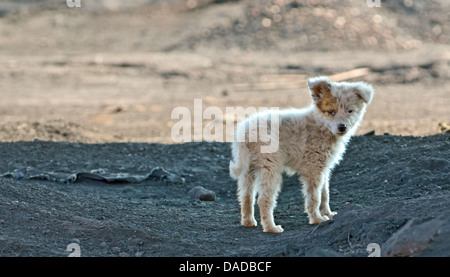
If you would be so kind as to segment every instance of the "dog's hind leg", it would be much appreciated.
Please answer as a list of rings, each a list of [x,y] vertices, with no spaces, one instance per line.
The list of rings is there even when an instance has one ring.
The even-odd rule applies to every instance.
[[[281,225],[275,225],[273,214],[273,211],[276,205],[276,199],[280,190],[281,186],[282,179],[281,170],[275,170],[273,169],[261,168],[259,174],[257,178],[258,192],[258,203],[260,210],[261,222],[264,232],[277,233],[283,232]]]
[[[254,177],[252,172],[245,172],[239,176],[238,181],[238,199],[240,203],[241,207],[241,224],[246,227],[253,227],[257,226],[257,222],[254,217],[254,204],[255,200]]]

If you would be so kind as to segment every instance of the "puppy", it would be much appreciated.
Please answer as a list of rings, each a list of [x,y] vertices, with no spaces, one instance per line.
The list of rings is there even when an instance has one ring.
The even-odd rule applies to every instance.
[[[265,232],[278,233],[283,232],[283,227],[274,223],[273,212],[276,205],[276,199],[281,187],[283,170],[291,175],[298,172],[303,188],[305,211],[308,215],[310,224],[318,224],[326,220],[332,219],[336,212],[331,211],[329,204],[329,181],[331,170],[342,158],[347,143],[356,131],[374,94],[372,86],[364,82],[331,82],[327,77],[321,76],[308,79],[308,84],[312,100],[312,105],[301,109],[292,109],[256,114],[239,123],[237,128],[235,141],[232,144],[232,153],[233,159],[230,163],[230,174],[238,183],[237,195],[241,208],[241,225],[248,227],[258,226],[254,216],[254,204],[256,195],[258,195],[257,203],[260,209],[261,224]],[[278,139],[277,149],[271,153],[261,153],[261,147],[267,143],[261,140],[251,141],[247,139],[241,140],[236,139],[248,136],[252,132],[256,132],[254,122],[269,121],[276,116],[279,121],[278,128],[270,130],[270,135]]]

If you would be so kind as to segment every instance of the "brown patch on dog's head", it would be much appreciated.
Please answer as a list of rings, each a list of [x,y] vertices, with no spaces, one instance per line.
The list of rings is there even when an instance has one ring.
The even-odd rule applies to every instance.
[[[317,108],[326,116],[331,118],[335,116],[338,112],[338,107],[337,98],[332,95],[330,91],[326,91],[321,95],[320,99],[316,103]]]
[[[326,116],[331,118],[338,113],[338,105],[336,97],[333,96],[331,92],[332,87],[331,82],[327,77],[323,76],[308,79],[308,85],[310,89],[312,98],[318,109]]]
[[[317,83],[313,86],[310,88],[312,93],[312,96],[315,97],[321,97],[324,93],[329,92],[330,92],[330,85],[327,81],[323,81],[318,83]]]

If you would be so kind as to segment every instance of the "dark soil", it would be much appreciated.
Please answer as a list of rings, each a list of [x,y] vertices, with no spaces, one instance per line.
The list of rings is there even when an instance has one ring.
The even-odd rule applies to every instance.
[[[76,253],[67,245],[78,244],[81,257],[200,256],[366,256],[370,255],[393,256],[450,256],[450,148],[449,119],[450,87],[449,0],[408,1],[381,1],[381,7],[370,8],[364,0],[301,1],[297,0],[184,0],[82,1],[82,8],[69,8],[63,0],[20,1],[0,0],[0,154],[0,256],[68,256]],[[275,213],[276,221],[286,230],[281,234],[265,234],[260,226],[248,229],[239,225],[240,215],[235,182],[229,177],[228,168],[231,153],[229,144],[217,142],[173,144],[171,111],[176,107],[186,107],[192,112],[193,99],[202,99],[204,107],[219,107],[223,112],[228,107],[302,107],[310,103],[305,77],[344,73],[366,67],[366,74],[358,77],[348,77],[347,81],[366,81],[375,86],[375,97],[368,109],[358,135],[374,130],[376,136],[358,136],[352,139],[342,162],[334,171],[331,181],[331,209],[338,212],[334,220],[311,226],[304,212],[300,186],[296,176],[286,177]],[[121,182],[93,180],[97,173],[120,178]],[[135,176],[150,176],[137,183],[125,182]]]
[[[240,226],[239,206],[235,194],[236,184],[229,176],[230,145],[226,143],[192,143],[173,145],[145,143],[121,143],[89,144],[39,141],[7,143],[0,143],[0,174],[33,166],[37,170],[67,173],[101,168],[106,171],[145,175],[158,166],[185,179],[184,183],[174,183],[156,180],[147,180],[140,183],[108,183],[86,179],[70,183],[60,183],[34,179],[20,179],[0,177],[0,256],[68,256],[67,246],[71,243],[78,243],[81,256],[317,256],[368,256],[367,248],[370,243],[378,243],[383,255],[406,256],[450,256],[450,232],[448,220],[450,189],[450,134],[441,134],[427,137],[375,136],[359,136],[352,139],[342,162],[335,170],[331,180],[331,208],[339,213],[332,221],[327,221],[317,226],[309,225],[303,210],[303,202],[297,177],[285,177],[283,187],[275,213],[276,222],[284,227],[285,232],[281,234],[263,234],[261,227],[247,228]],[[192,200],[188,192],[198,185],[215,192],[215,201]],[[417,246],[407,250],[400,244],[405,241]]]

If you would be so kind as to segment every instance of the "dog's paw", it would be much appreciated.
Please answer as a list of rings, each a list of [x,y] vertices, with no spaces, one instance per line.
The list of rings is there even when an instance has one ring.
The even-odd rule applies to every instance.
[[[264,228],[264,232],[271,233],[282,233],[284,231],[282,227],[280,226],[282,225],[275,225],[277,226],[267,227],[269,228]]]
[[[254,218],[248,219],[246,219],[242,218],[241,221],[241,225],[245,226],[246,227],[255,227],[257,226],[257,222]]]
[[[329,211],[328,212],[324,212],[320,214],[325,218],[329,218],[326,220],[330,219],[331,221],[333,218],[337,213],[338,212]]]
[[[322,223],[324,221],[329,220],[329,217],[327,216],[317,216],[313,217],[309,217],[309,224],[317,225],[318,224]]]

